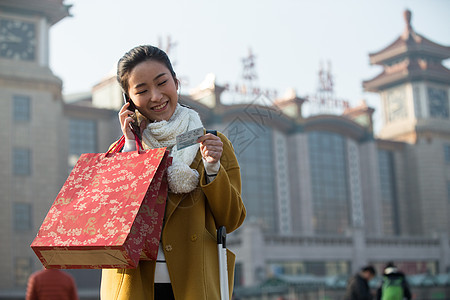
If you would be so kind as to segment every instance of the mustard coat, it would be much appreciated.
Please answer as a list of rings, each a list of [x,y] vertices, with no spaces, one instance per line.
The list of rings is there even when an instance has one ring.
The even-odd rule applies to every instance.
[[[240,169],[231,143],[223,134],[217,133],[223,143],[223,153],[220,161],[221,165],[217,177],[207,185],[200,150],[190,166],[200,172],[200,186],[188,194],[177,194],[169,193],[166,207],[164,227],[161,240],[172,284],[175,300],[183,300],[220,299],[219,273],[216,234],[216,228],[225,225],[228,233],[238,228],[244,220],[246,214],[246,210],[241,198],[241,186]],[[101,300],[149,300],[154,298],[153,289],[155,261],[141,261],[137,269],[104,269],[102,273],[101,292]],[[231,298],[234,276],[235,255],[229,250],[227,254],[229,287]]]

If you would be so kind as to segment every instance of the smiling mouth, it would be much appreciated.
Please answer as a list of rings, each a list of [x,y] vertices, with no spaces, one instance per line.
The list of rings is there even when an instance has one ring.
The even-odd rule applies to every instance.
[[[157,106],[150,108],[154,111],[159,111],[164,110],[168,103],[169,102],[166,102],[158,106]]]

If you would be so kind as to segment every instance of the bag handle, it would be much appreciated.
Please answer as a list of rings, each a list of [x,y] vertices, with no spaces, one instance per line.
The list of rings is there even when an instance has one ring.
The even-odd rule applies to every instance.
[[[125,143],[125,137],[123,134],[120,139],[113,144],[110,148],[105,154],[105,156],[108,156],[108,154],[114,154],[120,152],[123,147],[124,147]],[[136,148],[139,154],[139,151],[140,149],[144,150],[142,144],[142,142],[134,132],[133,131],[135,141],[136,143]]]

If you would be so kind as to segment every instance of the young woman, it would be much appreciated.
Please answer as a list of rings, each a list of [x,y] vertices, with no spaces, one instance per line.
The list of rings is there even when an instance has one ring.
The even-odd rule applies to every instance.
[[[136,107],[136,112],[130,111],[130,103],[125,104],[118,113],[122,130],[127,140],[123,151],[135,150],[134,136],[130,124],[137,118],[141,131],[144,148],[153,148],[168,147],[173,158],[172,166],[168,170],[169,192],[157,261],[141,261],[137,269],[104,269],[102,274],[101,295],[102,300],[117,299],[149,300],[172,299],[182,300],[195,299],[219,299],[219,271],[216,238],[216,228],[224,225],[229,233],[241,225],[246,215],[246,211],[241,198],[241,183],[239,166],[230,142],[221,132],[216,136],[209,133],[201,137],[196,145],[179,150],[176,146],[176,136],[183,133],[203,126],[198,114],[193,110],[178,104],[178,81],[169,59],[164,51],[152,46],[138,46],[127,53],[119,60],[117,78],[124,92]],[[230,295],[232,290],[234,271],[234,254],[228,252],[228,271]]]

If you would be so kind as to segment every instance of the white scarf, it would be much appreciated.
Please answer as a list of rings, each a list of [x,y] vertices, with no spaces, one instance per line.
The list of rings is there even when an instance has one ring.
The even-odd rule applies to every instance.
[[[182,106],[178,104],[171,118],[167,121],[151,122],[143,132],[143,145],[145,149],[152,149],[164,147],[171,149],[169,156],[173,157],[172,165],[168,169],[168,177],[169,189],[175,193],[188,193],[195,189],[198,185],[199,177],[197,170],[189,168],[197,153],[200,146],[198,143],[192,146],[179,150],[177,149],[176,140],[176,136],[196,128],[203,127],[201,120],[197,112],[191,109]]]

